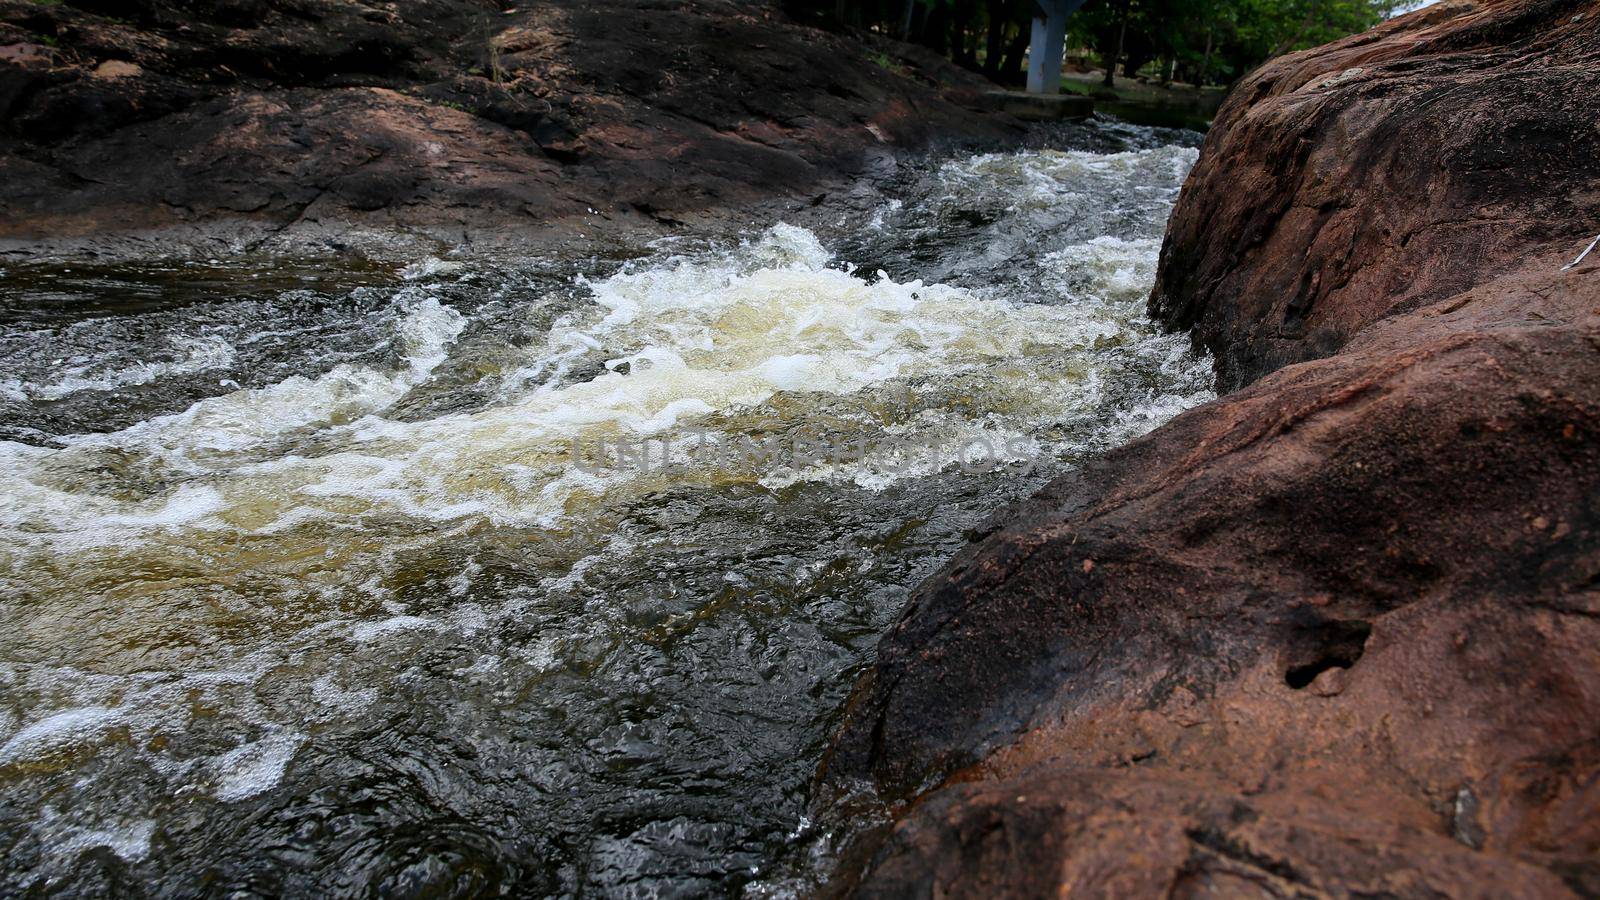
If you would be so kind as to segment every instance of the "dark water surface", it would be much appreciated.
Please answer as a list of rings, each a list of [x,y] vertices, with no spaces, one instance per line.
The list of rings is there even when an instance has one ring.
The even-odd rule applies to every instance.
[[[778,225],[736,246],[677,242],[630,261],[573,259],[421,260],[403,269],[242,259],[109,269],[15,266],[0,274],[0,854],[0,893],[45,895],[684,896],[789,890],[774,866],[805,829],[806,785],[851,682],[912,589],[989,513],[1082,458],[1129,439],[1207,397],[1208,369],[1182,338],[1158,336],[1142,314],[1165,220],[1195,151],[1170,132],[1096,123],[1060,136],[1072,149],[980,156],[905,173],[896,195],[825,230]],[[760,444],[773,452],[686,459],[676,468],[574,465],[573,445],[688,435],[721,448]],[[969,472],[929,446],[992,448],[997,464]],[[820,440],[865,448],[849,459],[804,452]]]

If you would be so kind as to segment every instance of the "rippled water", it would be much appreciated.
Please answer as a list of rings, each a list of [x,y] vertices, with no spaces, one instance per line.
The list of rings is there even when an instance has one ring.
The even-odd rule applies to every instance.
[[[1154,131],[1103,128],[1076,136],[1106,152],[1043,150],[958,160],[912,174],[898,192],[837,233],[779,224],[737,245],[667,246],[634,260],[421,260],[399,271],[234,261],[109,270],[13,267],[0,283],[0,438],[0,891],[51,893],[671,896],[785,890],[773,867],[801,832],[808,779],[849,685],[914,584],[958,548],[990,511],[1035,489],[1052,474],[1207,399],[1208,369],[1179,337],[1158,337],[1142,314],[1165,219],[1195,152]],[[689,434],[717,446],[760,445],[770,453],[682,457],[672,467],[584,463],[584,447],[602,440]],[[1009,448],[981,472],[925,450],[976,443]],[[803,448],[851,439],[865,449],[846,458],[819,458]]]

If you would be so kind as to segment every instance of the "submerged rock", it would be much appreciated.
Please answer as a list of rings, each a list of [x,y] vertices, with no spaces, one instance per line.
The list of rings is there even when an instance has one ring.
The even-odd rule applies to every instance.
[[[1170,225],[1152,311],[1213,349],[1223,385],[1253,383],[1056,482],[920,589],[859,686],[821,773],[823,803],[867,783],[890,804],[893,824],[858,839],[834,887],[868,896],[1219,895],[1567,896],[1600,893],[1600,258],[1561,271],[1589,241],[1600,209],[1591,163],[1600,147],[1600,6],[1511,1],[1434,6],[1361,36],[1271,63],[1241,85],[1215,125]]]

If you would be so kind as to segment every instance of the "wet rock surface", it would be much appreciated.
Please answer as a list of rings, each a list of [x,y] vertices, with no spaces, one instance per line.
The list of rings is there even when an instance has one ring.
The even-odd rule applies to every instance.
[[[1152,310],[1214,350],[1222,385],[1251,384],[1054,483],[922,586],[857,689],[820,779],[824,803],[871,786],[889,805],[891,823],[859,839],[833,889],[869,896],[1209,895],[1594,896],[1600,889],[1600,302],[1600,259],[1561,271],[1591,239],[1599,199],[1578,149],[1594,145],[1598,92],[1570,90],[1599,78],[1595,4],[1507,3],[1434,7],[1363,36],[1273,63],[1242,85],[1213,130],[1170,224]],[[1424,122],[1437,143],[1482,155],[1499,146],[1517,158],[1474,164],[1418,145]],[[1563,78],[1565,106],[1506,93],[1550,91]],[[1302,331],[1282,327],[1286,307],[1301,309]]]
[[[410,233],[453,243],[525,245],[591,240],[595,235],[654,234],[731,218],[758,202],[804,203],[823,187],[891,167],[895,154],[965,140],[981,143],[1018,137],[1017,122],[982,112],[978,93],[987,83],[913,47],[870,44],[796,25],[760,2],[497,3],[480,0],[433,0],[401,6],[340,0],[232,0],[194,5],[148,0],[133,4],[4,2],[0,3],[0,249],[22,252],[85,249],[140,256],[182,244],[340,249],[363,233]]]

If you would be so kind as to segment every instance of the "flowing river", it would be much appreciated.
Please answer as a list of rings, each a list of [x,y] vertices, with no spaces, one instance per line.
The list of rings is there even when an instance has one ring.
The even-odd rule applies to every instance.
[[[1209,365],[1142,317],[1166,218],[1196,151],[1183,135],[1101,122],[1062,130],[1055,148],[951,160],[905,174],[891,193],[840,213],[838,227],[777,225],[735,243],[676,241],[631,259],[419,260],[403,268],[353,265],[343,271],[251,258],[109,268],[13,266],[0,279],[0,894],[688,896],[787,892],[778,861],[807,836],[807,785],[849,687],[913,588],[994,511],[1084,458],[1135,437],[1209,396]]]

